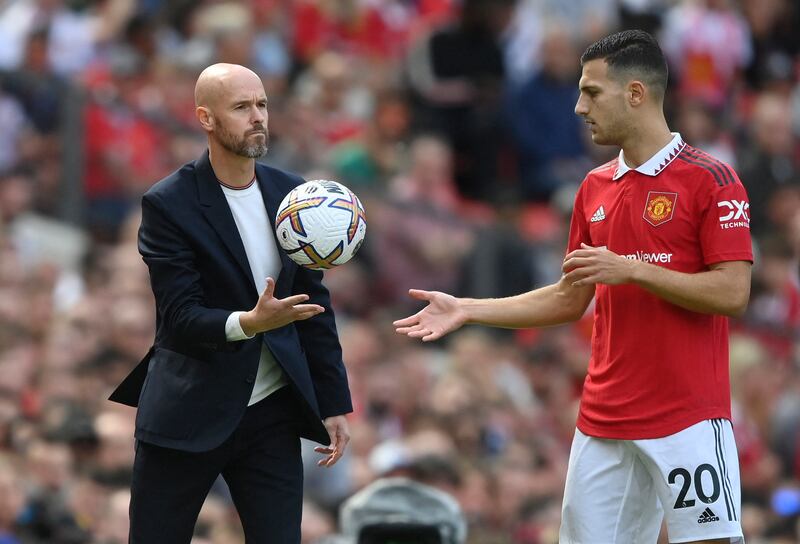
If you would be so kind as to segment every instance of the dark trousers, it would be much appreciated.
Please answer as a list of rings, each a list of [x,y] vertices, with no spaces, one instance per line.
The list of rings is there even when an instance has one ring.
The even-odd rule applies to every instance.
[[[169,449],[138,441],[133,471],[129,544],[190,544],[199,512],[212,485],[220,474],[225,479],[242,522],[247,544],[298,544],[300,540],[303,471],[297,424],[299,413],[294,395],[287,386],[248,408],[236,431],[220,446],[207,452],[193,453]]]

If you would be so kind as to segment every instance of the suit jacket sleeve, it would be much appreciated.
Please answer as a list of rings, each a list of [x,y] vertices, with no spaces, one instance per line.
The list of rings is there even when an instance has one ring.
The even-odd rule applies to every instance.
[[[172,334],[182,342],[202,348],[217,349],[227,345],[225,323],[231,311],[205,307],[201,277],[195,265],[196,256],[181,230],[170,220],[168,211],[156,194],[146,194],[142,200],[142,219],[138,237],[139,251],[149,269],[151,283],[159,316]]]
[[[329,292],[322,283],[322,272],[309,270],[301,267],[297,271],[294,282],[293,293],[304,293],[310,296],[309,302],[318,304],[326,308],[324,312],[310,319],[294,322],[299,335],[301,344],[304,349],[322,418],[349,413],[353,410],[341,348],[336,329],[334,313],[331,307]]]

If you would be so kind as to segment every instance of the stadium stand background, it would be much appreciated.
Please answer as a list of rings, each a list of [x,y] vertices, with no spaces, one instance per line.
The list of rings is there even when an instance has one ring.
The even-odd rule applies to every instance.
[[[349,452],[332,470],[317,470],[308,454],[303,544],[314,544],[336,533],[337,506],[380,476],[404,475],[448,492],[457,499],[468,519],[470,544],[543,544],[556,542],[561,495],[580,388],[588,359],[591,315],[574,325],[539,331],[492,331],[468,327],[445,341],[425,346],[394,335],[390,322],[417,308],[404,292],[411,286],[474,296],[506,296],[553,280],[559,271],[573,192],[587,170],[613,157],[616,150],[593,146],[574,111],[579,53],[591,41],[617,29],[639,27],[657,33],[670,60],[669,119],[686,140],[735,166],[750,195],[757,258],[748,313],[732,325],[731,364],[736,436],[741,459],[744,530],[750,544],[786,544],[800,541],[800,290],[798,260],[800,249],[800,8],[791,0],[318,0],[252,0],[244,2],[133,0],[4,0],[0,7],[0,543],[124,544],[127,533],[128,484],[133,456],[133,410],[105,401],[109,392],[147,350],[153,338],[154,311],[147,274],[135,247],[139,195],[152,183],[205,149],[193,115],[193,84],[201,68],[217,60],[248,65],[264,78],[269,98],[271,145],[266,161],[313,178],[335,178],[355,190],[366,204],[369,223],[367,242],[356,260],[325,275],[336,309],[356,407]],[[244,539],[222,482],[210,494],[197,527],[194,544],[235,544]],[[657,361],[659,345],[643,356]]]

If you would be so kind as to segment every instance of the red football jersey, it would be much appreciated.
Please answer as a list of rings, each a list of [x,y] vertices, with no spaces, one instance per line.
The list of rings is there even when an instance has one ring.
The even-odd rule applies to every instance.
[[[634,285],[596,285],[591,361],[583,390],[577,427],[585,434],[605,438],[630,439],[655,438],[672,434],[704,419],[730,417],[728,320],[725,316],[703,314],[686,310]],[[617,254],[688,274],[708,270],[710,264],[734,260],[752,261],[748,199],[744,188],[731,167],[684,143],[679,134],[675,134],[672,141],[647,162],[632,170],[625,163],[622,156],[588,173],[576,196],[570,231],[568,252],[580,248],[581,242],[595,247],[604,246]]]

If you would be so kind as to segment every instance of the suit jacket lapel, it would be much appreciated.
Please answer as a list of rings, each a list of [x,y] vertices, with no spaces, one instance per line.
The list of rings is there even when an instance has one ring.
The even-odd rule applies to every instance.
[[[195,165],[199,198],[204,215],[222,240],[225,246],[241,269],[253,291],[257,293],[248,259],[236,224],[225,197],[210,163],[208,152],[207,150],[202,157],[195,161]]]
[[[270,180],[268,172],[256,162],[256,173],[257,179],[262,195],[267,212],[269,222],[272,228],[276,246],[281,259],[282,265],[281,273],[276,283],[276,291],[280,283],[281,277],[285,277],[288,272],[296,265],[289,257],[278,241],[274,222],[277,215],[278,207],[284,196],[280,191],[276,184]]]

